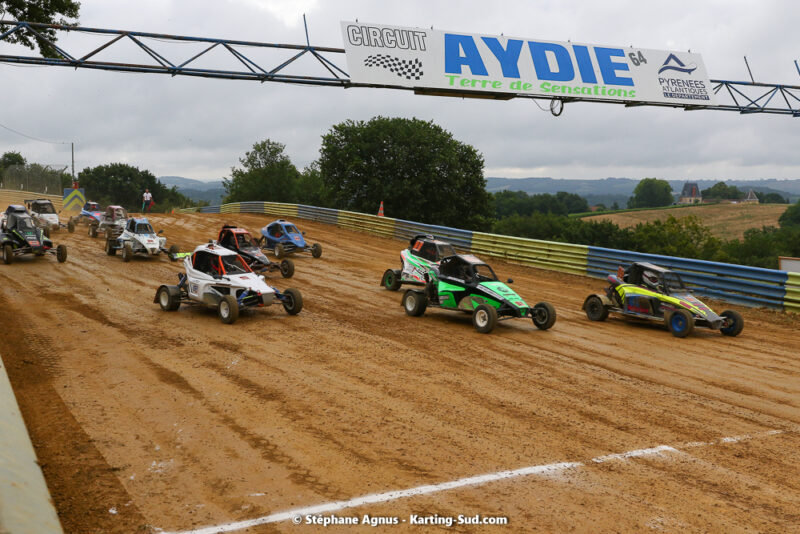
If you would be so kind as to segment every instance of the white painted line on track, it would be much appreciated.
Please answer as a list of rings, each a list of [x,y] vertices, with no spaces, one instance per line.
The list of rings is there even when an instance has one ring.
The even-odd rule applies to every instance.
[[[156,529],[163,534],[214,534],[237,531],[265,524],[282,522],[309,515],[317,515],[365,505],[382,503],[415,496],[431,494],[463,487],[481,485],[497,481],[532,475],[545,475],[598,463],[613,461],[623,461],[633,458],[652,456],[661,456],[667,453],[680,453],[682,448],[708,446],[726,443],[737,443],[757,438],[782,434],[783,430],[771,430],[757,434],[722,438],[709,442],[690,442],[674,447],[666,445],[595,457],[585,462],[567,462],[539,465],[469,477],[441,483],[414,487],[407,489],[367,495],[344,501],[338,501],[300,508],[247,520],[183,531],[167,532]]]

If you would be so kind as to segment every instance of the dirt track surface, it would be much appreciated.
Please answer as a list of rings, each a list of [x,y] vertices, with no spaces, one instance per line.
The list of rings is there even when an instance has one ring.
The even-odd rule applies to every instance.
[[[759,229],[765,226],[779,227],[778,219],[787,208],[787,205],[777,204],[754,204],[740,203],[734,204],[718,204],[684,207],[677,209],[660,209],[626,212],[586,217],[583,219],[597,221],[604,220],[612,222],[624,228],[632,227],[640,223],[652,222],[658,220],[664,220],[669,216],[680,218],[692,215],[698,217],[703,224],[708,226],[714,236],[725,239],[741,239],[745,231],[752,228]]]
[[[661,328],[611,319],[604,323],[590,323],[580,309],[586,294],[602,289],[602,281],[491,262],[501,278],[514,277],[514,289],[530,302],[547,300],[557,306],[558,323],[545,333],[523,320],[502,322],[492,335],[476,334],[468,316],[432,310],[419,319],[406,316],[400,305],[401,294],[378,287],[382,270],[398,265],[402,243],[298,220],[310,239],[324,245],[323,258],[297,257],[294,279],[272,278],[277,288],[298,287],[306,303],[301,315],[290,317],[278,306],[243,313],[235,325],[221,325],[214,312],[192,307],[166,314],[152,300],[159,284],[176,282],[180,266],[165,259],[122,261],[104,254],[102,240],[86,237],[85,227],[53,236],[70,247],[67,264],[43,257],[0,266],[0,305],[5,311],[0,346],[65,530],[79,533],[174,531],[245,520],[306,506],[530,466],[579,461],[578,467],[338,511],[338,516],[483,515],[508,516],[506,527],[383,527],[390,532],[449,530],[460,532],[788,532],[800,525],[800,345],[797,319],[776,312],[741,309],[747,325],[735,340],[707,330],[679,340]],[[232,221],[256,231],[270,219],[254,215],[186,215],[150,217],[183,250],[212,238],[223,222]],[[283,521],[252,528],[246,532],[317,532],[324,528]],[[593,463],[592,458],[666,445],[676,451]],[[339,532],[375,532],[375,528],[347,526],[324,529]]]

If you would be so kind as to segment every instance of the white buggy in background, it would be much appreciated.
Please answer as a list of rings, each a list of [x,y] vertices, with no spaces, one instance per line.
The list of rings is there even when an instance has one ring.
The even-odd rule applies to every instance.
[[[32,200],[24,200],[26,206],[30,213],[32,219],[35,225],[42,230],[45,237],[49,237],[51,231],[59,230],[62,225],[59,220],[58,215],[52,202],[48,199],[36,199]]]
[[[121,206],[117,205],[111,205],[106,208],[105,213],[101,215],[98,219],[90,222],[89,225],[88,235],[93,238],[97,237],[99,233],[103,232],[107,239],[119,236],[123,231],[129,218],[127,210]]]
[[[238,318],[240,309],[247,307],[261,307],[281,303],[288,314],[295,315],[302,311],[303,301],[299,290],[291,288],[281,292],[266,283],[264,276],[254,273],[242,258],[236,253],[221,246],[211,243],[197,247],[194,253],[184,259],[185,274],[179,274],[179,284],[175,286],[163,285],[158,288],[154,301],[159,304],[164,311],[176,311],[182,303],[203,305],[216,310],[221,321],[226,324],[233,323]]]
[[[115,232],[112,228],[108,228],[105,248],[107,255],[112,256],[120,249],[123,262],[129,262],[134,254],[149,256],[158,256],[163,251],[171,261],[176,261],[179,249],[175,244],[166,250],[166,238],[160,236],[163,230],[156,233],[147,219],[130,218],[120,234],[115,236]]]

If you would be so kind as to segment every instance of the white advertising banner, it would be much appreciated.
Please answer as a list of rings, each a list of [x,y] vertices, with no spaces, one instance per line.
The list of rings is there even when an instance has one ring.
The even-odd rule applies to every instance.
[[[462,33],[345,21],[341,23],[347,62],[351,81],[357,83],[461,92],[473,92],[638,102],[654,102],[684,105],[715,105],[714,94],[700,54],[659,50],[608,46]]]

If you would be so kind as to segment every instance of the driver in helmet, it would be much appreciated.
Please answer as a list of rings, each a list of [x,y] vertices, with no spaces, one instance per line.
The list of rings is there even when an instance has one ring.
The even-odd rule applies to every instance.
[[[660,292],[659,285],[659,279],[657,274],[651,271],[644,271],[642,276],[642,280],[643,284],[646,288],[656,292]]]

